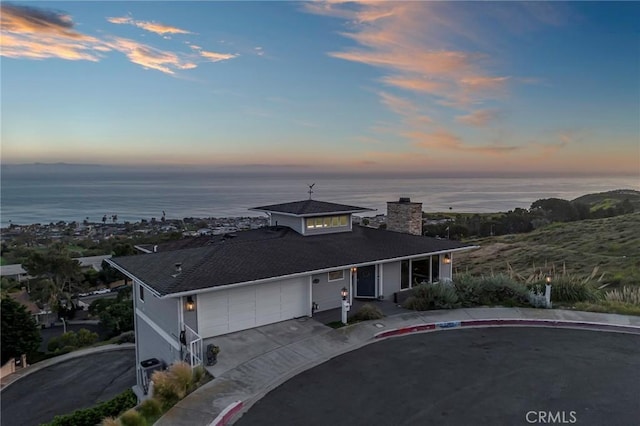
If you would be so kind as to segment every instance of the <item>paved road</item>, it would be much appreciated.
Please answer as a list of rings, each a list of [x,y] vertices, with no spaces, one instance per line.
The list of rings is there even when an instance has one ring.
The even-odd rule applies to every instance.
[[[472,425],[526,425],[530,424],[625,425],[639,424],[640,415],[640,336],[579,330],[535,328],[496,328],[459,330],[414,335],[382,341],[338,357],[295,377],[269,393],[240,418],[236,425],[242,426],[271,424],[288,425]]]
[[[1,426],[29,426],[51,421],[55,415],[70,413],[77,409],[90,407],[100,402],[110,399],[135,384],[135,350],[128,349],[92,354],[53,365],[31,374],[10,385],[1,395]]]

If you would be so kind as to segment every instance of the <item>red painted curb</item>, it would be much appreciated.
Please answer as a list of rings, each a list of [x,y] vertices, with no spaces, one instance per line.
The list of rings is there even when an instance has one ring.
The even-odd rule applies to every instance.
[[[420,324],[379,332],[374,335],[374,339],[403,335],[418,332],[433,331],[437,329],[447,329],[463,327],[476,327],[511,326],[515,325],[524,326],[543,326],[566,327],[590,329],[625,332],[635,334],[640,334],[640,327],[629,325],[621,325],[582,321],[559,320],[539,319],[483,319],[481,320],[468,320],[443,322]]]
[[[243,401],[236,401],[225,408],[208,426],[226,426],[235,415],[242,409],[243,405]]]

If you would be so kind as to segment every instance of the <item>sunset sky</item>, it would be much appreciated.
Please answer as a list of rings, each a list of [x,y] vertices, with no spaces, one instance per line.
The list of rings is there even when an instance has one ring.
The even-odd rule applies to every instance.
[[[45,162],[140,165],[178,165],[239,168],[243,170],[303,170],[381,172],[640,174],[640,2],[579,2],[315,2],[2,2],[1,52],[2,164]]]

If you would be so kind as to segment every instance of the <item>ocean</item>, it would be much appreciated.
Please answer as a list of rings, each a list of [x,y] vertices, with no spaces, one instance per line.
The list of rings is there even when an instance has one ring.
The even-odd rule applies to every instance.
[[[146,169],[134,170],[125,168],[61,166],[33,166],[2,166],[0,177],[0,225],[42,223],[80,221],[100,222],[103,216],[118,215],[118,222],[155,218],[160,219],[164,210],[167,218],[257,216],[262,214],[247,210],[252,207],[309,198],[308,185],[315,183],[312,196],[316,199],[377,209],[368,215],[386,213],[386,201],[397,201],[399,197],[410,197],[412,201],[423,202],[423,211],[484,212],[508,211],[517,208],[528,208],[537,199],[554,197],[571,200],[584,194],[619,189],[640,189],[639,176],[613,177],[460,177],[341,175],[298,173],[246,173],[198,171],[171,169],[162,171]]]

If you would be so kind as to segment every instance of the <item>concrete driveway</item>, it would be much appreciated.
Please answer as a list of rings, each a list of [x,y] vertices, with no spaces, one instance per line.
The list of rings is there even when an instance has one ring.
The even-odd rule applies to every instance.
[[[135,384],[135,351],[131,349],[124,349],[106,352],[94,353],[55,364],[34,372],[12,384],[1,392],[1,420],[3,426],[29,426],[51,421],[55,415],[68,414],[77,409],[89,407],[112,398]]]
[[[241,426],[272,424],[337,425],[517,425],[559,423],[586,425],[635,425],[640,417],[640,335],[563,329],[531,328],[489,328],[458,330],[439,333],[418,334],[382,341],[342,355],[294,377],[266,395],[235,423]]]

